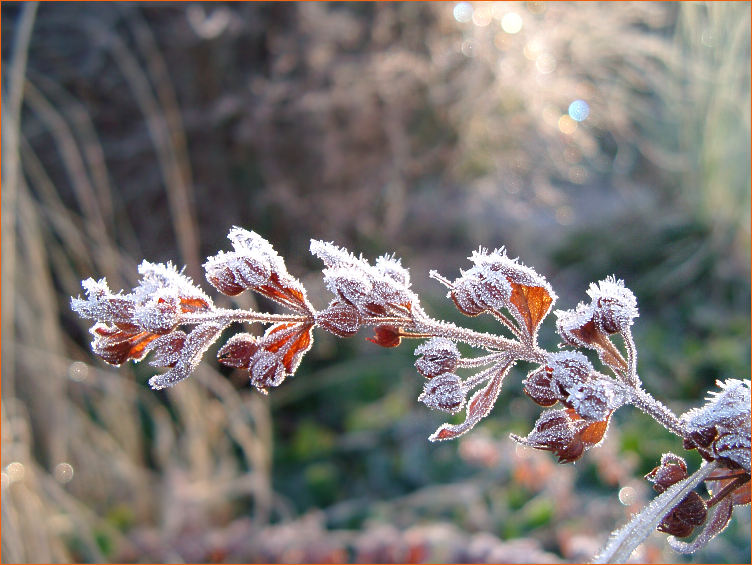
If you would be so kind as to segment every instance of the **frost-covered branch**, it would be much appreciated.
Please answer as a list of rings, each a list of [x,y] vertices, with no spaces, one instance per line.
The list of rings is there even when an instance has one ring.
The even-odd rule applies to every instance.
[[[562,463],[575,461],[604,440],[613,412],[631,403],[682,439],[685,449],[697,449],[708,464],[687,480],[684,459],[668,453],[647,477],[662,494],[621,533],[615,550],[608,549],[608,559],[624,559],[655,528],[678,537],[688,537],[696,527],[706,525],[693,543],[670,542],[679,552],[693,551],[725,528],[734,505],[749,503],[750,451],[750,382],[730,379],[722,383],[706,404],[679,417],[645,390],[637,372],[637,348],[630,329],[638,314],[636,297],[614,276],[590,285],[587,293],[591,301],[555,313],[564,351],[550,352],[537,345],[540,325],[558,298],[545,278],[499,249],[491,251],[481,248],[468,257],[473,265],[453,280],[432,270],[429,275],[447,288],[447,297],[467,316],[489,315],[499,322],[504,335],[480,332],[429,316],[411,286],[409,272],[395,256],[385,255],[371,262],[331,243],[313,240],[309,250],[324,263],[323,279],[332,296],[327,307],[318,312],[309,301],[302,283],[288,272],[284,261],[264,237],[235,226],[228,235],[234,249],[209,257],[203,266],[207,280],[217,291],[232,297],[249,290],[277,302],[286,312],[270,314],[251,310],[218,308],[196,284],[170,264],[142,263],[138,269],[142,279],[130,293],[112,293],[104,279],[82,281],[86,298],[72,298],[71,306],[81,317],[94,320],[92,349],[100,358],[113,365],[142,360],[151,353],[150,365],[168,369],[148,380],[153,389],[169,388],[190,375],[207,351],[232,324],[266,324],[264,335],[236,332],[217,352],[219,363],[247,372],[251,384],[264,394],[293,375],[313,341],[316,327],[342,338],[355,336],[363,327],[373,328],[369,341],[384,347],[398,347],[404,339],[423,341],[415,348],[417,372],[426,379],[418,400],[430,408],[453,414],[465,410],[464,422],[441,425],[429,439],[435,441],[451,440],[468,432],[491,413],[505,380],[519,360],[537,365],[524,377],[524,393],[545,409],[526,437],[511,436],[518,443],[554,453]],[[704,481],[711,481],[713,496],[706,501],[690,489]],[[602,366],[597,369],[578,349],[594,349]],[[456,345],[461,342],[481,352],[465,358]],[[619,335],[623,352],[611,338]],[[726,475],[711,475],[715,468]],[[708,507],[715,507],[708,522]],[[470,372],[462,378],[457,371]]]

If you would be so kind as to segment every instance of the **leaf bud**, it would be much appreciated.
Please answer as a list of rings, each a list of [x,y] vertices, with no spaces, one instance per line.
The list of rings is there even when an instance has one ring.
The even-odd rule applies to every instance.
[[[444,373],[451,373],[457,368],[460,358],[460,354],[455,343],[447,338],[432,338],[416,348],[415,355],[419,356],[415,363],[415,367],[420,374],[427,378],[432,378]]]
[[[466,400],[465,395],[460,378],[456,375],[452,373],[446,373],[437,376],[425,383],[423,393],[418,397],[418,401],[422,402],[431,408],[447,412],[453,414],[461,410]]]

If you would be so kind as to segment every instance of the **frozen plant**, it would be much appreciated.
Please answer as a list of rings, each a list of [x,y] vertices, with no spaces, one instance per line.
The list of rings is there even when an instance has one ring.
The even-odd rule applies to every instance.
[[[425,340],[415,349],[416,368],[426,381],[418,400],[433,409],[453,414],[465,410],[464,422],[442,425],[428,438],[432,441],[450,440],[466,433],[490,413],[499,395],[504,379],[518,360],[536,365],[523,380],[525,394],[545,409],[526,437],[511,436],[517,443],[554,453],[562,463],[573,462],[604,440],[614,410],[631,403],[683,440],[684,449],[697,449],[705,462],[691,475],[681,456],[665,453],[657,467],[646,476],[660,496],[616,533],[596,558],[598,562],[623,562],[654,528],[671,535],[667,541],[676,552],[691,553],[704,546],[728,525],[734,506],[750,503],[750,381],[728,379],[708,396],[707,403],[679,417],[644,390],[637,372],[637,352],[630,328],[638,316],[637,299],[621,280],[610,277],[588,288],[589,302],[555,312],[563,349],[552,353],[538,346],[538,329],[558,298],[545,278],[507,255],[503,248],[490,251],[482,248],[470,255],[471,266],[452,281],[434,271],[429,274],[448,289],[448,296],[465,316],[491,315],[500,323],[507,335],[483,333],[435,319],[423,309],[400,260],[386,254],[373,263],[331,243],[313,240],[309,250],[324,263],[323,278],[333,297],[325,309],[317,311],[308,300],[304,286],[291,274],[270,243],[254,232],[235,227],[228,234],[234,250],[212,256],[203,264],[207,280],[220,292],[231,297],[250,289],[279,303],[287,312],[279,314],[218,308],[204,292],[171,264],[140,264],[141,282],[129,293],[112,293],[105,280],[83,280],[86,298],[72,298],[72,307],[81,317],[94,320],[92,349],[100,358],[112,365],[141,360],[151,352],[151,365],[168,368],[148,381],[155,390],[169,387],[188,377],[209,347],[234,323],[269,325],[262,336],[237,332],[218,350],[219,363],[246,371],[252,385],[264,394],[291,376],[312,344],[316,326],[339,337],[352,337],[363,327],[373,327],[372,342],[383,347],[398,347],[405,338]],[[594,349],[601,363],[598,371],[578,349]],[[461,342],[482,352],[475,357],[462,356],[456,344]],[[711,497],[705,499],[693,489],[705,482]],[[470,369],[470,377],[459,377],[457,369]],[[680,541],[698,531],[692,542]]]

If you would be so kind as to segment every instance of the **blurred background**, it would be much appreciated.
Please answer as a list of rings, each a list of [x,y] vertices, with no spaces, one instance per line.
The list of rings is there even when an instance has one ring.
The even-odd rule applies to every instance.
[[[236,224],[267,237],[305,284],[316,307],[327,304],[318,262],[308,255],[309,238],[332,240],[372,258],[389,251],[402,258],[429,312],[484,331],[500,331],[491,319],[463,319],[428,272],[432,267],[453,279],[478,245],[506,248],[549,279],[565,309],[584,299],[588,283],[614,273],[637,294],[641,313],[634,329],[646,388],[678,413],[698,404],[717,378],[750,378],[750,6],[748,2],[170,3],[2,3],[2,558],[3,562],[338,562],[526,562],[585,561],[653,495],[643,477],[667,450],[685,455],[693,469],[700,459],[654,422],[630,407],[616,414],[606,442],[575,465],[558,465],[550,454],[516,450],[507,434],[527,434],[540,411],[519,386],[528,367],[517,366],[491,416],[456,443],[430,444],[426,439],[445,418],[415,403],[422,386],[410,346],[384,351],[358,336],[344,341],[319,331],[295,378],[262,398],[239,373],[219,368],[210,352],[194,377],[167,391],[148,390],[149,366],[108,367],[90,354],[88,325],[70,312],[69,299],[81,293],[80,279],[105,276],[114,290],[133,286],[139,261],[176,261],[206,289],[200,266],[204,257],[228,246],[225,234]],[[745,562],[750,554],[749,507],[736,509],[731,527],[705,550],[689,558],[667,551],[663,535],[654,534],[635,556],[640,562]],[[272,308],[244,294],[224,306]],[[540,331],[543,345],[556,347],[553,319]]]

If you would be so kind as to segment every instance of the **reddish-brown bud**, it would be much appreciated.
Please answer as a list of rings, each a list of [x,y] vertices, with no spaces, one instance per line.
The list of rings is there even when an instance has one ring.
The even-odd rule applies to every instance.
[[[479,282],[476,278],[463,277],[455,282],[450,294],[450,296],[458,309],[464,314],[470,316],[476,316],[486,311],[487,307],[479,302],[474,289]]]
[[[704,500],[696,492],[692,491],[664,518],[657,528],[660,531],[679,537],[688,537],[693,532],[694,528],[705,523],[707,516],[707,506]]]
[[[260,391],[266,394],[268,388],[279,386],[285,378],[285,369],[279,355],[263,350],[259,350],[254,356],[251,361],[250,374],[251,383]]]
[[[547,407],[553,406],[560,398],[559,391],[554,387],[551,372],[544,367],[541,367],[530,373],[523,382],[524,387],[524,391],[533,401],[542,406]]]
[[[458,366],[460,358],[460,354],[455,343],[449,339],[443,338],[432,338],[415,349],[415,355],[420,355],[419,359],[415,361],[415,366],[419,373],[427,378],[431,378],[441,374],[453,372]]]
[[[365,338],[369,341],[386,348],[391,348],[399,346],[401,342],[401,329],[398,327],[390,325],[381,325],[374,328],[374,338]]]
[[[319,312],[316,316],[316,322],[318,326],[340,337],[351,337],[357,333],[362,323],[362,319],[356,307],[348,303],[340,301],[332,301],[325,311]]]
[[[255,336],[245,333],[233,335],[222,348],[218,351],[217,356],[220,363],[230,367],[246,369],[250,367],[252,357],[259,350],[258,340]]]
[[[457,375],[450,373],[446,373],[437,376],[429,381],[425,383],[423,392],[417,399],[429,407],[447,412],[453,414],[459,411],[463,406],[465,402],[465,392],[462,388],[462,384],[460,379]]]
[[[653,488],[658,492],[661,493],[677,482],[687,477],[687,467],[684,459],[671,453],[665,453],[661,458],[661,464],[645,475],[646,479],[654,484]]]

